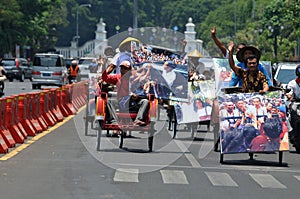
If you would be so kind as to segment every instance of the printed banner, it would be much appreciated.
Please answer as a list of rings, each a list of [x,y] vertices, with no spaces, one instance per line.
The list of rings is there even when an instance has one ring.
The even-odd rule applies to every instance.
[[[266,152],[281,151],[289,150],[289,146],[287,122],[285,102],[281,91],[273,91],[262,95],[255,93],[225,94],[221,94],[218,96],[219,108],[220,132],[221,154],[230,153]]]
[[[146,96],[148,93],[155,94],[155,98],[162,99],[180,101],[187,101],[188,93],[188,69],[187,65],[173,64],[167,69],[163,67],[164,62],[156,62],[152,63],[150,62],[148,63],[143,63],[135,65],[135,71],[132,75],[130,84],[131,92],[135,93],[140,96]]]
[[[98,83],[98,79],[99,79],[101,75],[96,73],[89,73],[89,91],[88,89],[89,95],[89,106],[88,115],[90,116],[94,116],[95,114],[95,98],[99,91]]]
[[[190,123],[202,121],[206,121],[211,119],[211,115],[213,99],[216,97],[215,94],[215,81],[213,80],[206,80],[202,81],[198,81],[188,82],[188,101],[186,102],[175,102],[174,105],[177,121],[179,124],[184,123]]]
[[[228,59],[220,58],[213,58],[215,72],[216,90],[218,94],[220,92],[222,88],[226,88],[230,87],[230,83],[232,80],[232,76],[233,72],[230,67]],[[272,82],[272,71],[271,62],[269,61],[259,61],[259,62],[266,70]],[[239,63],[235,57],[234,58],[235,64],[237,64]]]

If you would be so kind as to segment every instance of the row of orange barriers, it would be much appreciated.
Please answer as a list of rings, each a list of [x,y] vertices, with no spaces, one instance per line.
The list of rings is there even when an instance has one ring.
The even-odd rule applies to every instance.
[[[59,88],[55,88],[43,89],[43,91],[27,93],[0,98],[0,153],[6,153],[17,144],[23,144],[28,137],[29,136],[34,136],[46,130],[50,127],[64,120],[65,117],[76,114],[79,108],[80,108],[86,104],[88,84],[86,81],[66,85]]]

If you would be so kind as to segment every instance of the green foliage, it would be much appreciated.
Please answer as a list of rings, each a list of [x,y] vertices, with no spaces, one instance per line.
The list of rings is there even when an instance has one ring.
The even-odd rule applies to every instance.
[[[226,45],[231,39],[236,43],[242,42],[258,47],[262,52],[262,59],[276,61],[295,58],[295,53],[299,47],[297,43],[300,36],[300,5],[299,0],[223,0],[219,1],[213,0],[153,0],[149,1],[143,0],[136,0],[138,4],[138,27],[161,27],[172,28],[177,25],[180,32],[184,32],[188,18],[192,17],[197,34],[197,38],[201,39],[206,50],[208,50],[211,56],[221,56],[220,50],[216,46],[210,36],[210,30],[213,26],[217,26],[217,37]],[[117,33],[116,27],[120,27],[119,32],[124,31],[133,26],[134,0],[12,0],[1,0],[0,9],[0,56],[9,53],[14,54],[15,45],[19,44],[22,50],[24,46],[31,46],[32,53],[39,51],[46,51],[57,46],[69,46],[76,33],[76,12],[78,11],[79,17],[78,21],[80,38],[79,45],[94,38],[97,23],[101,17],[106,24],[107,36],[109,37]],[[90,3],[92,7],[79,7],[79,5]],[[277,57],[275,57],[274,48],[277,48]],[[275,45],[275,36],[278,41]]]

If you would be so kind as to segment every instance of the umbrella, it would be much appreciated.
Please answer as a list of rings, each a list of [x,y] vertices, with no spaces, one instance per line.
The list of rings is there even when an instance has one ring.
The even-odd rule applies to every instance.
[[[200,58],[205,57],[196,49],[192,51],[186,56],[191,57],[199,57]]]

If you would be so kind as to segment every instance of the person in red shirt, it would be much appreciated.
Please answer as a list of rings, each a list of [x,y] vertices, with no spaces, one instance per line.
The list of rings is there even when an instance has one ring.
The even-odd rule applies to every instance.
[[[148,99],[142,98],[135,94],[131,92],[129,87],[132,67],[130,61],[123,61],[120,65],[120,74],[110,74],[117,66],[112,64],[102,73],[102,80],[110,84],[116,85],[117,97],[118,102],[121,109],[130,111],[133,105],[137,110],[137,116],[133,124],[142,126],[146,124],[146,121],[149,109],[149,103]],[[107,121],[113,124],[117,124],[118,119],[116,113],[115,108],[112,101],[108,100],[107,105]]]

